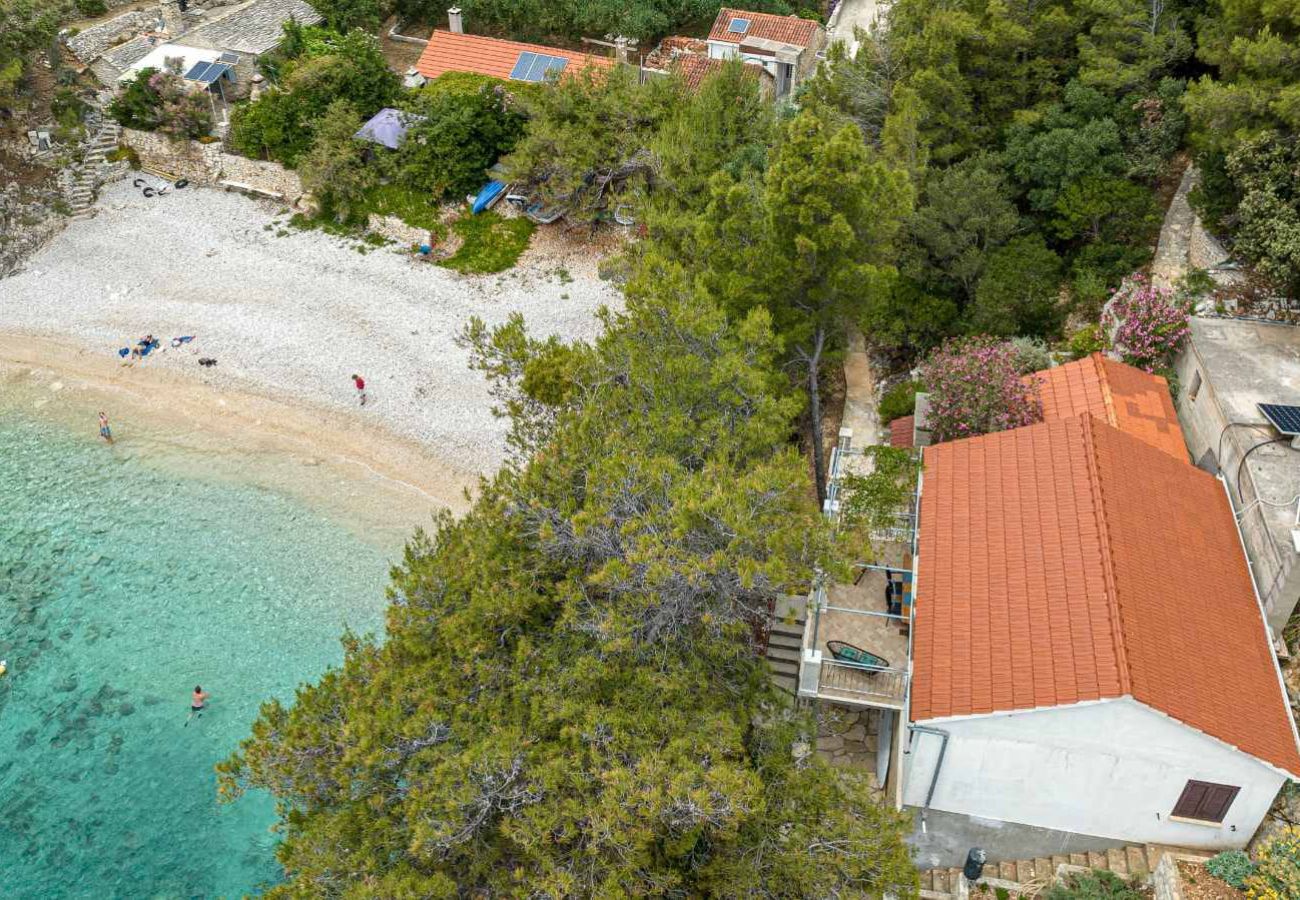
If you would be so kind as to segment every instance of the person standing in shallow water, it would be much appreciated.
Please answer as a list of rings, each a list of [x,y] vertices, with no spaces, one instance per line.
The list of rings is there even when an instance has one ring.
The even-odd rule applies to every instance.
[[[110,445],[113,443],[113,439],[110,426],[106,414],[101,410],[98,415],[99,429],[100,436]]]
[[[365,405],[367,398],[364,379],[358,374],[353,374],[351,378],[358,393],[361,407]]]
[[[200,685],[196,685],[192,694],[190,713],[184,725],[187,727],[191,719],[196,716],[200,716],[205,707],[205,702],[210,696],[208,693],[203,691]]]

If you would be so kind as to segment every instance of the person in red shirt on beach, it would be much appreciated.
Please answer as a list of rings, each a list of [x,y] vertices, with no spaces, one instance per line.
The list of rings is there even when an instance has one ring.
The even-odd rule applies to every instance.
[[[359,374],[353,374],[351,377],[359,396],[360,405],[365,406],[367,398],[364,379]]]

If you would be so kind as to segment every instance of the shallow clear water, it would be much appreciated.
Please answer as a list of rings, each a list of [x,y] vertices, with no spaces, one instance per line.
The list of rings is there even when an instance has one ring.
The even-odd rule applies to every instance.
[[[175,474],[124,448],[106,448],[89,431],[78,435],[0,408],[0,658],[8,659],[9,674],[0,679],[0,897],[236,897],[276,878],[271,801],[260,794],[226,806],[217,803],[213,767],[238,745],[266,697],[292,698],[294,688],[342,659],[338,638],[345,624],[360,632],[381,630],[387,553],[286,496],[267,490]],[[190,692],[197,683],[213,695],[209,711],[185,727]]]

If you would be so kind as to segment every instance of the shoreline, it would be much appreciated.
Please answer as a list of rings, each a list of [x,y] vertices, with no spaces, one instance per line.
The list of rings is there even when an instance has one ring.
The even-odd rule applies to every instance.
[[[445,509],[458,516],[470,508],[466,493],[476,487],[479,475],[456,468],[428,448],[371,420],[297,399],[291,402],[248,391],[210,385],[169,368],[144,365],[127,366],[97,350],[36,335],[0,331],[0,414],[10,409],[97,439],[96,411],[106,410],[116,438],[112,450],[185,475],[234,481],[288,494],[353,530],[360,538],[391,548],[397,536],[404,543],[417,527],[428,526],[436,512]]]

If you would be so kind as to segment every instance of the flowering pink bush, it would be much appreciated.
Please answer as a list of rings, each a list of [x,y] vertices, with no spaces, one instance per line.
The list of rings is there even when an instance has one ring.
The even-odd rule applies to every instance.
[[[1107,305],[1106,316],[1117,323],[1112,344],[1126,362],[1150,372],[1166,364],[1190,333],[1188,308],[1176,301],[1171,290],[1153,286],[1145,276],[1135,274],[1124,280]]]
[[[921,380],[929,392],[928,424],[935,442],[967,437],[1033,424],[1043,419],[1037,379],[1023,379],[1017,372],[1017,349],[1008,341],[998,341],[984,335],[950,341],[932,354],[922,367]]]

